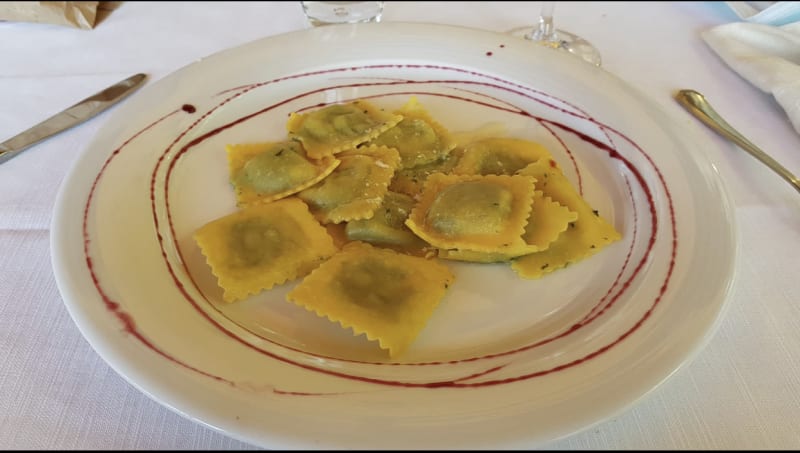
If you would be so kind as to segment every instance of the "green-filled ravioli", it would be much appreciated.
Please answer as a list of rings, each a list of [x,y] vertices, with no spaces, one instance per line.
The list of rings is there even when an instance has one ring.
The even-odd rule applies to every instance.
[[[306,277],[300,284],[287,294],[287,300],[352,330],[355,335],[364,334],[370,340],[377,341],[382,349],[388,350],[391,357],[397,357],[407,349],[419,334],[453,282],[455,278],[446,265],[428,259],[406,255],[388,249],[378,248],[362,242],[352,242]]]

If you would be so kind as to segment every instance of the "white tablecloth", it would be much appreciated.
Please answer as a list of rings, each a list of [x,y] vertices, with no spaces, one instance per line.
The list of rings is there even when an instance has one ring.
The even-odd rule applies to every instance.
[[[800,195],[748,154],[703,129],[718,146],[704,150],[718,168],[733,199],[741,249],[729,305],[716,335],[696,357],[626,412],[574,435],[543,446],[558,449],[800,449]],[[0,449],[236,449],[255,448],[177,414],[147,397],[110,369],[83,338],[64,307],[50,264],[49,230],[56,194],[68,168],[109,117],[109,112],[57,136],[0,165]],[[91,31],[43,24],[0,22],[0,141],[10,137],[101,88],[136,72],[148,73],[149,84],[204,56],[253,40],[306,27],[299,2],[124,2]],[[582,34],[601,50],[604,68],[645,91],[671,112],[693,121],[670,97],[676,89],[691,87],[704,93],[730,122],[795,173],[800,173],[800,139],[775,101],[730,70],[702,41],[699,33],[713,26],[740,20],[721,2],[672,3],[562,2],[556,6],[556,25]],[[387,2],[383,20],[434,22],[476,27],[500,32],[536,21],[540,2]]]

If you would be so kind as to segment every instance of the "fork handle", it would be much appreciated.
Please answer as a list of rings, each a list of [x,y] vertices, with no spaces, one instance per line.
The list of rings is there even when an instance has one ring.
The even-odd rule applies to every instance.
[[[674,98],[688,111],[717,133],[727,138],[762,162],[788,182],[800,193],[800,180],[787,169],[743,136],[725,121],[711,106],[701,94],[693,90],[680,90]]]

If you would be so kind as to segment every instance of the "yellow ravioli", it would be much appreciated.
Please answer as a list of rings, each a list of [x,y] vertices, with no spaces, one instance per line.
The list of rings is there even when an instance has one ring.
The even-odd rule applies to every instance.
[[[458,249],[450,249],[448,250],[442,249],[437,250],[437,256],[442,259],[457,261],[480,263],[492,263],[507,262],[519,255],[499,252],[482,252],[470,250]]]
[[[517,175],[447,175],[434,172],[426,181],[420,200],[405,223],[409,228],[422,239],[440,249],[463,249],[481,252],[517,253],[528,248],[522,237],[532,206],[535,178]]]
[[[533,199],[531,214],[522,237],[530,247],[517,253],[485,253],[468,250],[439,250],[438,257],[445,259],[485,263],[504,262],[523,255],[544,250],[577,219],[577,214],[547,197],[540,191],[535,191]]]
[[[332,240],[324,228],[313,218],[304,202],[295,198],[287,198],[269,203],[254,205],[205,224],[195,232],[194,237],[223,291],[223,299],[229,303],[244,299],[263,290],[267,290],[278,284],[304,276],[337,251]]]
[[[558,167],[549,150],[535,141],[507,136],[506,124],[492,122],[471,131],[449,132],[412,95],[404,106],[381,109],[366,100],[339,103],[291,113],[285,125],[288,135],[269,142],[226,145],[229,181],[234,190],[239,211],[209,222],[195,231],[193,237],[222,290],[222,300],[231,304],[282,284],[288,301],[340,326],[359,340],[366,340],[393,359],[403,356],[418,338],[456,279],[446,260],[479,263],[505,263],[521,278],[535,279],[593,255],[622,236],[582,198]]]
[[[578,217],[577,213],[544,195],[544,192],[537,190],[534,195],[534,201],[532,207],[532,211],[525,229],[523,237],[526,243],[536,248],[537,252],[545,249],[558,238],[560,234],[566,230]]]
[[[410,196],[399,193],[388,191],[384,196],[381,205],[370,219],[356,220],[347,223],[345,230],[348,240],[368,242],[374,245],[389,247],[402,252],[418,255],[424,255],[429,245],[413,233],[404,223],[416,203]]]
[[[376,137],[401,121],[403,116],[382,111],[364,100],[358,100],[348,103],[331,105],[306,113],[291,113],[287,125],[289,137],[302,143],[309,157],[316,159],[335,154],[345,150],[353,148]]]
[[[317,184],[298,193],[298,197],[306,202],[317,219],[323,223],[339,223],[345,221],[371,218],[375,210],[380,206],[399,161],[399,156],[396,150],[382,146],[372,146],[342,152],[338,157],[341,162],[333,172]]]
[[[516,138],[494,137],[479,140],[465,145],[463,155],[453,170],[454,174],[481,174],[512,175],[526,166],[543,158],[550,158],[551,154],[545,147],[535,142]]]
[[[226,147],[229,166],[230,181],[234,188],[239,208],[256,202],[267,202],[283,198],[311,186],[330,174],[339,163],[334,157],[326,157],[316,161],[308,158],[301,144],[295,141],[273,142],[229,145]]]
[[[460,156],[460,149],[454,149],[444,157],[433,162],[409,168],[402,169],[398,169],[395,173],[394,177],[390,184],[390,190],[406,194],[413,197],[418,197],[421,192],[425,182],[430,175],[434,173],[450,173],[455,165],[457,164]]]
[[[455,279],[448,267],[435,261],[403,254],[391,250],[374,247],[362,242],[352,242],[310,274],[297,286],[287,294],[287,300],[352,330],[355,335],[365,334],[369,340],[377,341],[382,349],[389,351],[390,357],[396,357],[402,354],[417,337]]]
[[[370,141],[371,144],[383,145],[397,149],[401,158],[400,168],[409,168],[430,163],[444,158],[455,146],[455,142],[448,130],[430,116],[422,105],[417,101],[416,97],[411,97],[407,104],[394,113],[404,117],[396,126],[389,129]]]
[[[594,210],[579,194],[554,162],[549,159],[544,159],[525,168],[518,173],[538,178],[537,186],[544,194],[577,214],[577,220],[570,222],[569,226],[546,250],[533,253],[514,259],[511,266],[523,278],[535,279],[555,270],[560,269],[594,254],[603,248],[621,238],[620,233]]]

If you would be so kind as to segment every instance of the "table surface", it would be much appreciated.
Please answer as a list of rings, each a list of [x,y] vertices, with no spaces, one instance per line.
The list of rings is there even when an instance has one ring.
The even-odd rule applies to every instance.
[[[739,251],[732,291],[717,332],[700,353],[627,411],[572,435],[538,447],[557,449],[795,449],[800,447],[800,265],[800,198],[790,186],[753,158],[704,128],[714,146],[703,150],[719,171],[734,204]],[[44,142],[0,166],[0,449],[251,449],[256,448],[175,413],[147,397],[112,370],[92,349],[69,316],[56,285],[50,261],[50,225],[58,187],[73,163],[112,113],[107,113]],[[91,31],[44,24],[0,22],[0,139],[7,139],[102,87],[134,73],[147,72],[151,84],[199,58],[254,40],[307,27],[298,2],[123,2]],[[584,3],[562,2],[556,6],[556,25],[579,33],[599,47],[605,69],[647,93],[669,112],[689,118],[670,97],[676,89],[691,87],[704,93],[729,121],[795,173],[800,173],[800,138],[777,103],[729,69],[703,42],[699,33],[714,26],[739,20],[723,2],[598,2]],[[454,24],[501,32],[536,21],[541,2],[391,2],[387,2],[383,20]]]

